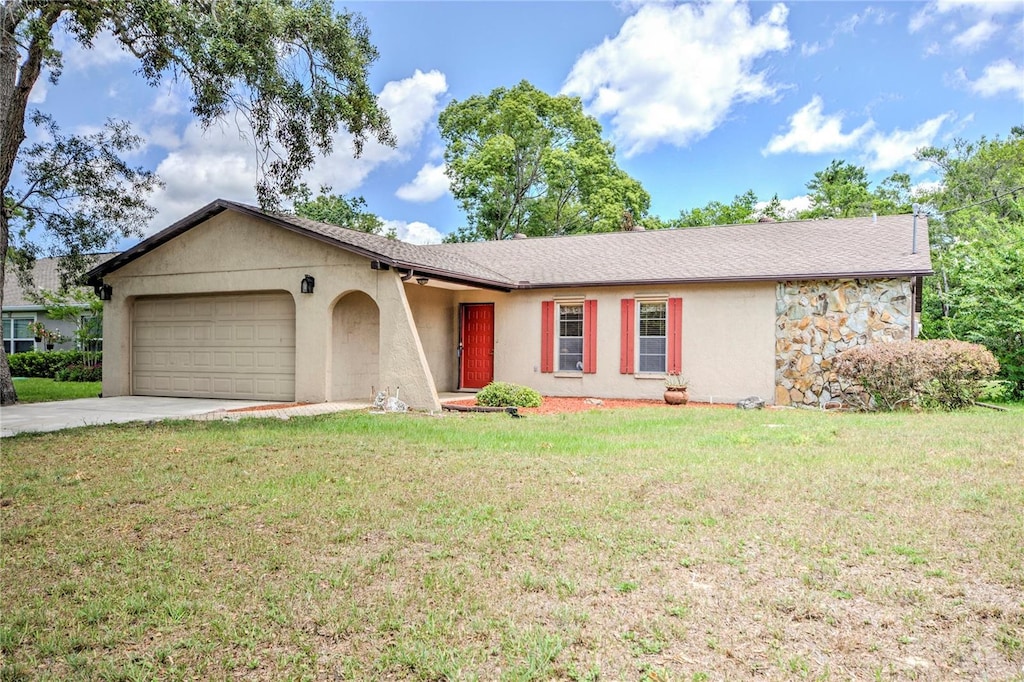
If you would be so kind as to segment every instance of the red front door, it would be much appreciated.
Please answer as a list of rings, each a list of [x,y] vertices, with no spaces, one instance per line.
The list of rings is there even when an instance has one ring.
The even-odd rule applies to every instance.
[[[460,334],[460,388],[473,389],[481,388],[493,381],[494,339],[494,314],[493,303],[485,304],[462,304],[461,309]]]

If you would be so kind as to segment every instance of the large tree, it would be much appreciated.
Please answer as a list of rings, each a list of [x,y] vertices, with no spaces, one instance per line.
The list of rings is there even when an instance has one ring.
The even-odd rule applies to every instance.
[[[756,222],[760,216],[756,209],[758,198],[752,189],[741,195],[736,195],[731,203],[727,204],[717,201],[710,201],[704,207],[682,210],[678,218],[667,223],[672,227],[695,227],[721,225],[729,225]]]
[[[809,209],[800,213],[798,218],[844,218],[869,216],[873,214],[886,215],[908,213],[912,210],[910,176],[905,173],[895,172],[883,180],[872,190],[866,169],[849,163],[844,160],[833,160],[826,169],[816,172],[807,185],[811,205]]]
[[[6,0],[0,7],[0,291],[7,273],[8,253],[23,261],[41,246],[52,255],[78,255],[113,241],[117,236],[138,234],[151,214],[145,196],[157,181],[150,174],[121,162],[121,155],[140,143],[124,123],[112,121],[101,134],[63,138],[51,118],[28,111],[29,96],[45,71],[54,84],[61,77],[62,57],[54,39],[59,32],[88,50],[100,33],[109,33],[138,62],[138,71],[152,86],[169,79],[189,86],[193,114],[204,127],[235,114],[244,118],[262,162],[256,189],[261,204],[269,207],[298,188],[302,173],[312,165],[318,153],[330,153],[336,131],[343,126],[351,135],[357,155],[368,137],[393,145],[388,119],[368,85],[366,71],[377,55],[364,22],[357,14],[335,13],[330,0]],[[6,356],[0,349],[0,405],[17,400]],[[27,120],[48,129],[37,144],[24,147]]]
[[[348,197],[332,194],[330,187],[323,187],[319,195],[314,198],[306,196],[294,202],[294,213],[299,216],[321,222],[328,223],[354,230],[374,234],[382,234],[384,230],[384,221],[377,215],[367,210],[365,198],[361,196]],[[395,237],[393,231],[386,236]]]
[[[1007,139],[958,140],[948,147],[928,147],[917,152],[918,159],[932,163],[943,176],[939,188],[923,199],[937,212],[929,221],[933,263],[936,274],[927,280],[924,290],[923,335],[934,338],[954,338],[981,343],[989,348],[1000,362],[1002,379],[1008,380],[1012,395],[1024,399],[1024,229],[1024,129],[1014,128]]]
[[[449,104],[439,117],[440,133],[446,144],[445,158],[452,191],[467,215],[468,226],[457,233],[454,240],[500,240],[521,232],[533,236],[617,230],[644,221],[651,199],[641,185],[616,165],[613,145],[601,138],[601,126],[594,118],[584,114],[579,98],[548,95],[524,80],[511,89],[499,88],[485,96],[479,95]]]

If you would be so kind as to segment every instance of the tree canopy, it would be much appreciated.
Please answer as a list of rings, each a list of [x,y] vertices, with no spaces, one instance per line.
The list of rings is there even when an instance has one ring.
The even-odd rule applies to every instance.
[[[1011,395],[1024,399],[1024,229],[1024,130],[1014,129],[1007,139],[958,140],[948,147],[931,147],[919,150],[917,158],[935,165],[943,176],[939,188],[922,198],[937,212],[929,221],[933,262],[936,275],[928,279],[924,292],[922,333],[929,338],[952,338],[981,343],[990,349],[1001,364],[1001,377],[1008,382]]]
[[[594,118],[584,114],[579,98],[547,95],[524,80],[511,89],[498,88],[489,93],[450,103],[439,116],[440,133],[446,145],[445,159],[452,192],[466,214],[469,224],[451,238],[460,241],[509,238],[517,232],[532,236],[612,231],[643,221],[650,206],[650,197],[640,184],[616,165],[613,145],[601,138],[601,126]]]
[[[363,232],[382,235],[384,228],[384,221],[366,208],[366,202],[363,196],[355,196],[349,199],[342,195],[330,194],[330,188],[322,188],[319,195],[311,199],[307,196],[294,202],[294,213],[298,216]],[[395,234],[391,232],[387,236],[394,238]]]
[[[261,206],[272,207],[299,188],[302,173],[313,164],[317,155],[332,152],[334,134],[342,127],[351,135],[357,156],[370,136],[384,144],[395,144],[387,117],[367,83],[368,67],[378,57],[361,16],[335,12],[330,0],[283,0],[272,2],[230,2],[94,0],[7,0],[0,8],[0,211],[0,292],[9,260],[28,262],[40,247],[55,256],[73,256],[62,264],[67,273],[87,250],[98,250],[118,237],[137,235],[151,216],[146,196],[158,181],[150,173],[122,162],[122,156],[141,142],[124,122],[110,121],[100,134],[63,137],[51,117],[28,111],[30,94],[45,70],[56,84],[64,61],[53,37],[61,32],[87,50],[101,33],[108,33],[137,60],[139,73],[153,86],[167,79],[184,83],[190,88],[192,113],[204,127],[235,113],[244,118],[261,161],[256,190]],[[17,400],[5,353],[0,349],[0,405]],[[44,129],[39,142],[25,147],[27,121]]]
[[[696,208],[681,211],[680,216],[676,219],[668,222],[669,227],[692,227],[739,224],[743,223],[756,222],[760,216],[756,209],[758,198],[752,189],[741,195],[736,195],[731,203],[727,204],[717,201],[710,201],[702,208]]]

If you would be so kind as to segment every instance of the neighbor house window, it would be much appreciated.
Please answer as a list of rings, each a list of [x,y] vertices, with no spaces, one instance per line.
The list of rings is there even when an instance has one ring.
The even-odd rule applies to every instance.
[[[592,374],[597,372],[597,302],[594,298],[580,301],[543,301],[542,306],[540,371],[545,373],[566,372]]]
[[[667,309],[666,301],[654,302],[645,302],[641,301],[638,305],[638,372],[643,373],[664,373],[666,369]]]
[[[583,366],[584,307],[582,303],[558,304],[558,371],[583,371]]]
[[[79,328],[84,332],[85,339],[79,338],[78,343],[79,350],[90,352],[100,352],[103,348],[103,340],[102,317],[98,316],[81,316]]]
[[[11,354],[36,350],[33,336],[27,327],[36,319],[34,314],[5,314],[3,318],[3,340],[5,352]]]

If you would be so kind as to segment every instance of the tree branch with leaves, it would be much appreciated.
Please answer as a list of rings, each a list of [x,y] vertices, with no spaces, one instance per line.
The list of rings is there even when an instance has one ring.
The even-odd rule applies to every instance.
[[[0,7],[0,239],[0,291],[6,277],[8,261],[19,261],[29,268],[33,253],[72,257],[62,262],[66,282],[74,279],[81,255],[110,246],[117,237],[138,236],[152,215],[147,195],[159,182],[150,172],[124,164],[121,157],[141,142],[124,122],[109,121],[102,132],[83,136],[60,136],[56,122],[44,114],[28,112],[29,97],[45,71],[53,84],[59,82],[64,59],[53,38],[61,32],[87,50],[102,33],[110,34],[138,62],[138,71],[151,86],[168,81],[185,84],[189,88],[192,114],[204,128],[235,114],[243,118],[240,132],[250,135],[261,162],[255,189],[262,207],[276,208],[282,196],[292,196],[300,189],[302,176],[318,156],[332,153],[337,131],[345,129],[358,156],[369,139],[394,146],[389,120],[367,82],[368,69],[378,56],[363,18],[355,13],[336,13],[330,0],[62,0],[6,0]],[[5,353],[0,349],[0,405],[17,401]],[[26,122],[40,127],[39,139],[25,148]]]

